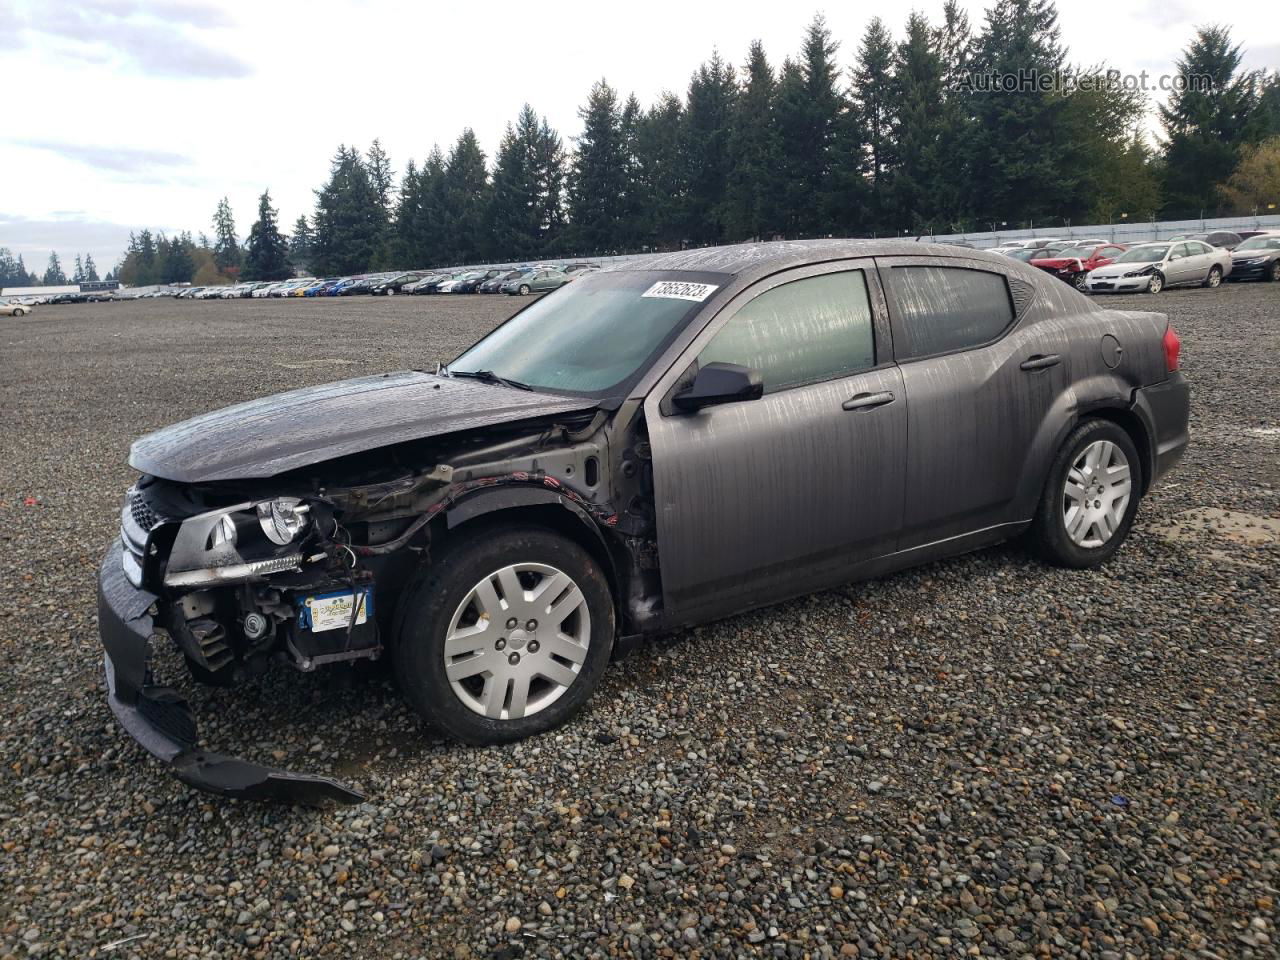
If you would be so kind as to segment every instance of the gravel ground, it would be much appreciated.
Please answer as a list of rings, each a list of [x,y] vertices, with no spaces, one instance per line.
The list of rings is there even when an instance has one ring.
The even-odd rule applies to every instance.
[[[94,567],[116,528],[132,437],[215,406],[295,386],[444,360],[518,305],[504,297],[189,304],[169,301],[48,308],[0,327],[0,587],[0,637],[6,668],[0,684],[0,956],[159,957],[873,956],[1276,957],[1280,877],[1277,681],[1280,547],[1257,518],[1280,518],[1280,287],[1255,285],[1114,299],[1115,307],[1167,310],[1184,339],[1184,368],[1195,387],[1194,443],[1182,467],[1146,500],[1129,543],[1102,572],[1049,570],[1010,545],[756,612],[659,641],[612,668],[586,712],[557,732],[504,748],[464,749],[423,728],[380,673],[297,675],[283,669],[230,692],[187,687],[208,743],[227,752],[354,778],[372,798],[360,807],[319,810],[220,801],[177,784],[116,726],[105,704],[94,610]]]

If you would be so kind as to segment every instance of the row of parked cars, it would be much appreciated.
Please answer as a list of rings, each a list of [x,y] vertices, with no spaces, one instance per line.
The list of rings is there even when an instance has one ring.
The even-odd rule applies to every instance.
[[[1065,240],[1054,238],[1031,238],[991,250],[1031,264],[1088,293],[1158,293],[1169,286],[1190,285],[1217,287],[1224,280],[1256,279],[1280,282],[1280,231],[1252,231],[1242,235],[1224,230],[1206,233],[1175,236],[1164,240],[1129,245],[1092,238]]]
[[[598,264],[584,262],[559,265],[526,265],[510,268],[496,268],[459,271],[410,271],[323,278],[308,277],[275,282],[249,282],[232,285],[186,288],[176,294],[177,298],[214,299],[307,297],[366,295],[417,295],[453,293],[505,293],[511,295],[526,295],[553,290],[583,274],[598,270]]]

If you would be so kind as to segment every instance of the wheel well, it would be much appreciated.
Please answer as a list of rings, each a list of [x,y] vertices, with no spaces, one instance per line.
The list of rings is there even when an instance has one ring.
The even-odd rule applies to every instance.
[[[1145,427],[1140,418],[1130,410],[1109,407],[1093,410],[1079,419],[1081,423],[1089,419],[1103,419],[1114,423],[1128,433],[1138,452],[1142,474],[1141,494],[1145,494],[1150,487],[1154,467],[1151,440]]]
[[[460,535],[474,536],[486,528],[509,526],[519,524],[540,526],[558,533],[582,547],[600,567],[609,583],[615,602],[621,611],[621,585],[616,565],[601,537],[565,507],[550,503],[513,506],[469,517],[451,528],[446,525],[443,516],[432,525],[432,541],[447,541]]]

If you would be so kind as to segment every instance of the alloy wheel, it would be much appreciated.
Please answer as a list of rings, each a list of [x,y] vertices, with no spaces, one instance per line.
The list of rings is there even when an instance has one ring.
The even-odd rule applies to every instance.
[[[580,675],[591,641],[590,615],[584,594],[570,576],[550,565],[520,562],[495,571],[473,586],[451,617],[444,646],[444,671],[455,695],[471,711],[493,720],[516,720],[541,711],[564,695]]]
[[[1157,294],[1162,290],[1164,283],[1162,276],[1155,274],[1150,279],[1148,289],[1149,292],[1153,294]]]
[[[1210,272],[1207,281],[1208,286],[1211,288],[1215,288],[1219,286],[1221,282],[1221,271],[1215,267]]]
[[[1087,548],[1097,548],[1106,544],[1123,522],[1132,492],[1132,485],[1130,465],[1122,449],[1110,440],[1098,440],[1085,447],[1068,470],[1063,493],[1063,523],[1069,537],[1076,545]]]

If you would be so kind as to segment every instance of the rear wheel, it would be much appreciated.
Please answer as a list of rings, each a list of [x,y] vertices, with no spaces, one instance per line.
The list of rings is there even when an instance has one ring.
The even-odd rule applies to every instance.
[[[1163,275],[1157,272],[1152,275],[1149,281],[1147,292],[1151,294],[1159,294],[1163,288],[1165,283]]]
[[[1221,284],[1222,278],[1222,267],[1214,265],[1210,270],[1205,280],[1202,285],[1208,288],[1216,288]]]
[[[1129,533],[1140,499],[1141,466],[1134,443],[1126,431],[1112,421],[1096,419],[1084,421],[1072,431],[1053,462],[1030,533],[1031,541],[1042,558],[1056,565],[1075,568],[1095,567],[1111,558]]]
[[[577,711],[591,695],[610,659],[614,635],[614,612],[609,586],[598,566],[579,545],[538,527],[506,529],[489,526],[446,548],[407,595],[394,653],[398,677],[408,699],[420,715],[464,743],[483,744],[508,742],[553,728]]]

